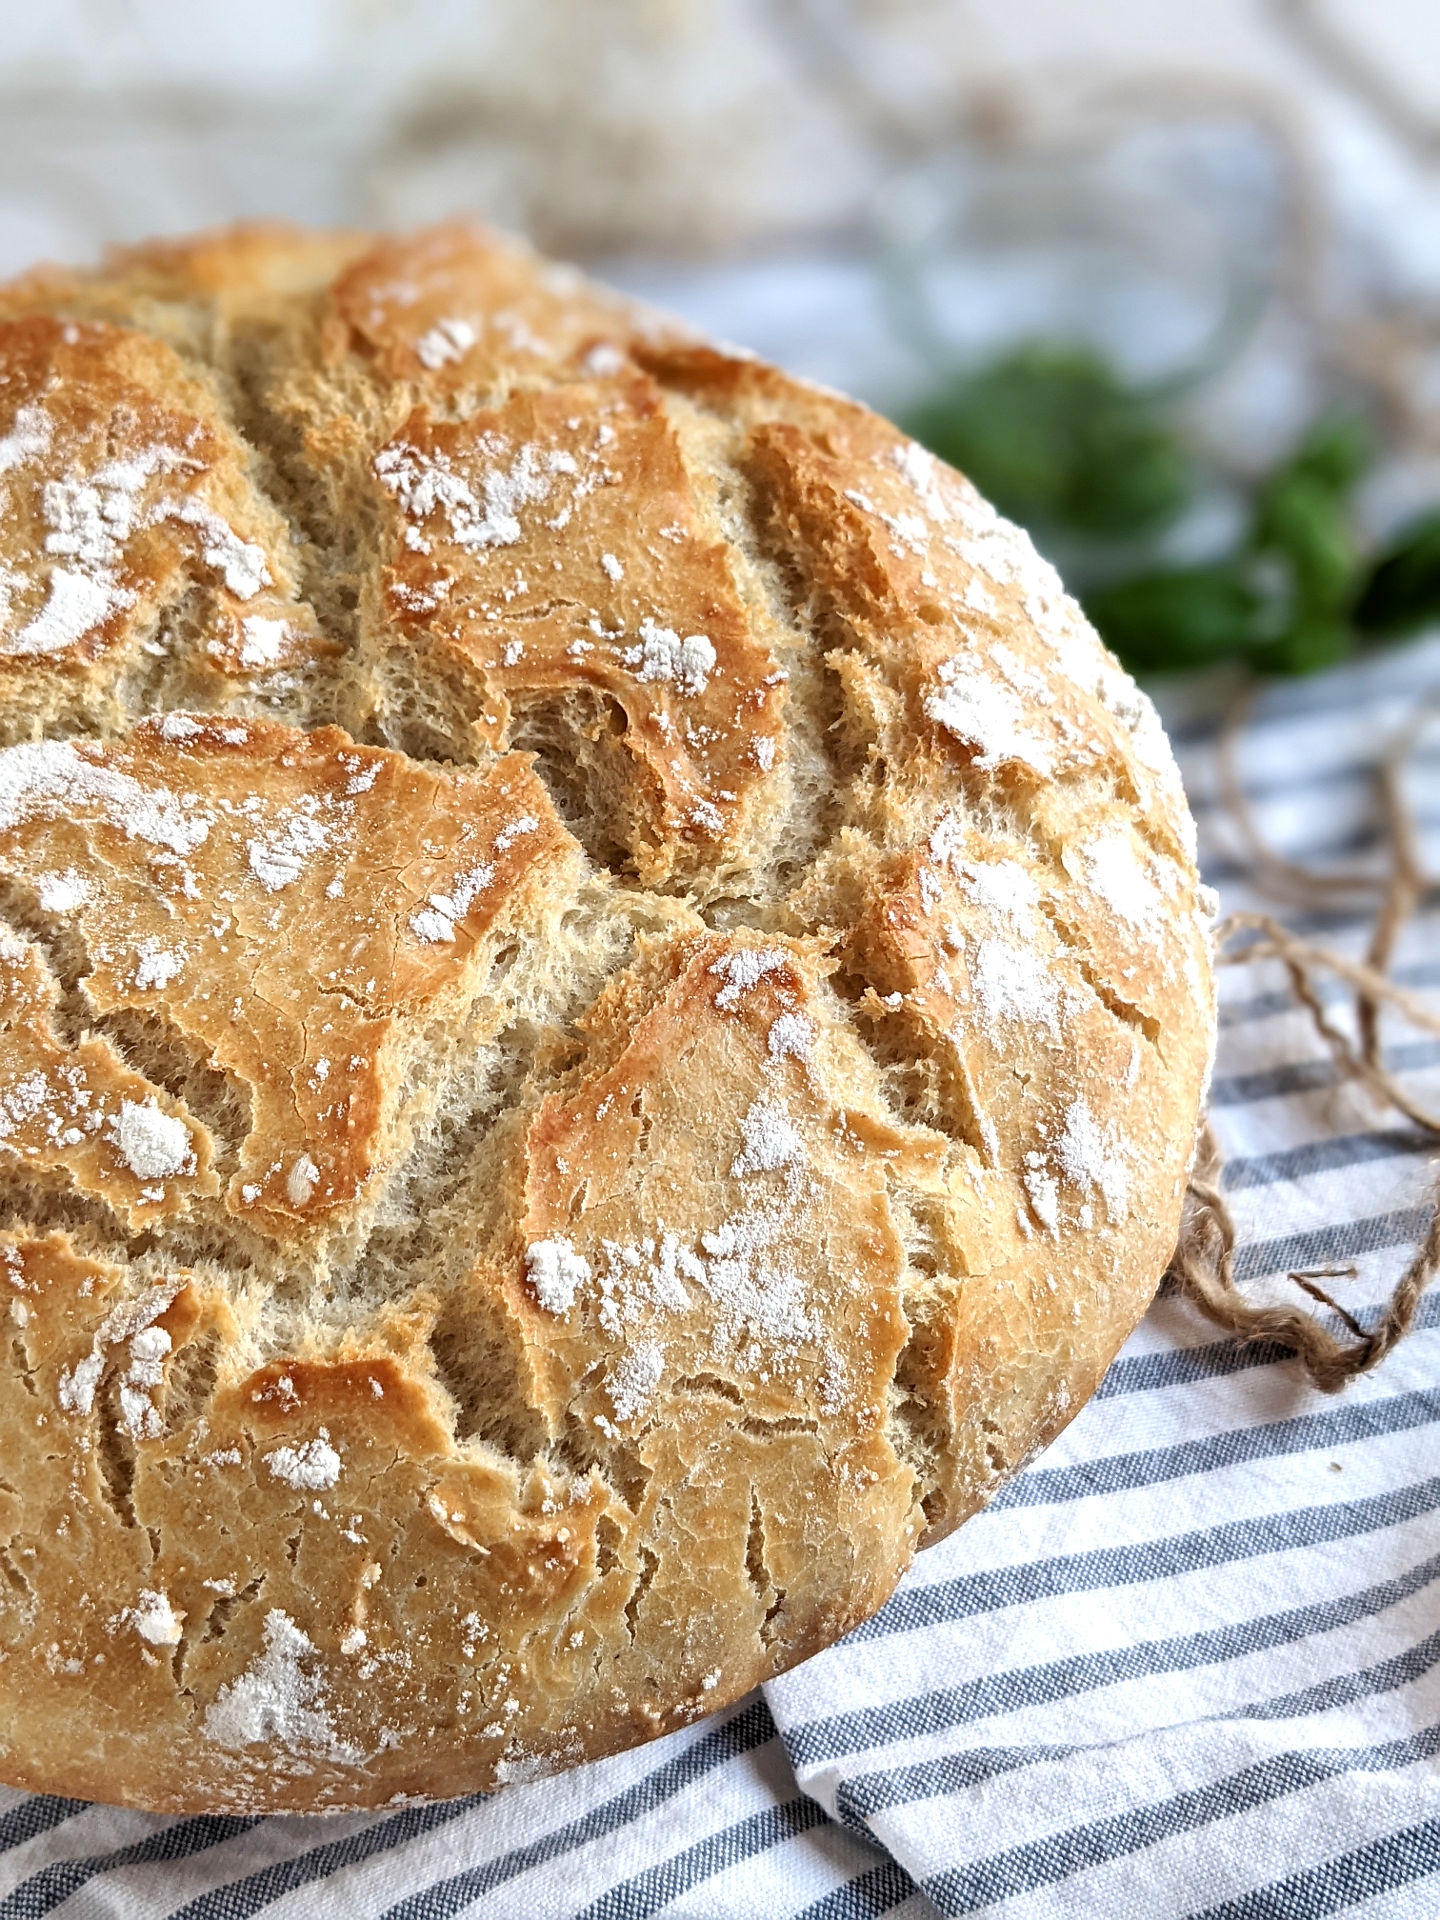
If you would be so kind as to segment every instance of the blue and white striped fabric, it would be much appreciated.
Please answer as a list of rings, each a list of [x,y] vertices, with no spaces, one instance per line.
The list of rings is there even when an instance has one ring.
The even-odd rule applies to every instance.
[[[884,1613],[835,1648],[723,1715],[641,1751],[491,1799],[328,1820],[163,1819],[14,1793],[0,1797],[0,1918],[266,1920],[432,1920],[451,1915],[601,1920],[865,1920],[872,1915],[1268,1920],[1440,1914],[1440,1288],[1410,1338],[1380,1369],[1335,1398],[1315,1393],[1273,1349],[1236,1349],[1173,1296],[1161,1298],[1071,1429],[988,1511],[920,1561]],[[1435,1144],[1343,1083],[1277,968],[1227,969],[1213,1109],[1248,1287],[1285,1293],[1290,1269],[1353,1265],[1356,1276],[1326,1282],[1361,1321],[1376,1314],[1427,1224]],[[1363,862],[1378,843],[1368,770],[1392,731],[1440,688],[1440,640],[1270,695],[1244,743],[1247,783],[1262,831],[1295,857]],[[1217,804],[1211,728],[1195,719],[1176,727],[1210,870],[1230,907],[1252,903]],[[1440,1042],[1397,1026],[1387,1057],[1421,1099],[1440,1107]],[[1414,754],[1409,785],[1433,872],[1440,864],[1440,739]],[[1393,971],[1412,988],[1440,986],[1440,912],[1411,926]],[[1332,945],[1363,950],[1364,914],[1346,909],[1307,923]]]

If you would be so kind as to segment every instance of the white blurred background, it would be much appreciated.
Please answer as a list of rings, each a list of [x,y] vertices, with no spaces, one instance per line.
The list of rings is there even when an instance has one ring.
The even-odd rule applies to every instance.
[[[107,242],[256,214],[400,226],[459,211],[485,213],[790,365],[901,411],[943,362],[1037,330],[1090,337],[1139,377],[1155,378],[1214,364],[1198,429],[1229,462],[1262,461],[1347,385],[1383,415],[1390,457],[1368,484],[1365,514],[1382,528],[1440,492],[1440,3],[1426,0],[250,0],[0,0],[0,272],[46,257],[82,261]]]

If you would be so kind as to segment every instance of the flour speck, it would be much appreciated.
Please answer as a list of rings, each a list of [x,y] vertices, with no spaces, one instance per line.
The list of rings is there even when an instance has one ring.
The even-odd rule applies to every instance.
[[[161,1180],[192,1172],[195,1165],[191,1132],[181,1119],[161,1111],[153,1099],[142,1103],[124,1099],[119,1114],[111,1123],[113,1135],[122,1160],[138,1178],[148,1181]]]
[[[625,1421],[631,1420],[649,1403],[663,1375],[664,1367],[663,1353],[654,1343],[642,1343],[627,1350],[610,1376],[609,1390],[616,1418]]]
[[[178,1644],[182,1636],[182,1624],[186,1616],[183,1611],[175,1611],[165,1591],[141,1590],[135,1607],[128,1610],[130,1620],[138,1634],[152,1646],[173,1646]]]
[[[805,1163],[806,1157],[803,1141],[778,1101],[768,1095],[762,1095],[753,1102],[740,1123],[743,1148],[733,1161],[730,1170],[732,1177],[740,1178],[758,1172],[768,1172]]]
[[[762,978],[785,966],[785,954],[773,949],[740,949],[717,960],[709,969],[710,975],[722,978],[725,984],[715,996],[715,1007],[728,1011],[737,1004],[742,995],[753,989]]]
[[[339,1478],[342,1465],[340,1455],[330,1443],[328,1430],[322,1427],[316,1437],[297,1446],[281,1446],[263,1456],[272,1476],[297,1489],[310,1490],[323,1490],[333,1486]]]
[[[542,1308],[557,1316],[566,1315],[573,1304],[578,1290],[591,1276],[590,1264],[565,1237],[533,1242],[525,1255],[526,1273],[536,1299]]]
[[[354,1764],[364,1757],[360,1750],[338,1740],[325,1700],[321,1679],[309,1669],[319,1652],[307,1634],[283,1610],[275,1608],[265,1616],[263,1651],[235,1681],[221,1688],[205,1715],[205,1733],[216,1745],[233,1750],[264,1743],[298,1754],[318,1753],[327,1758]]]

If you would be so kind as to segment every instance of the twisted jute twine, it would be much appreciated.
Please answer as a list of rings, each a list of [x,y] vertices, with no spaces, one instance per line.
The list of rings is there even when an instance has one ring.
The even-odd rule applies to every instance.
[[[1440,1116],[1419,1105],[1382,1062],[1381,1012],[1390,1007],[1413,1027],[1440,1036],[1440,1013],[1388,977],[1387,968],[1406,923],[1437,884],[1422,868],[1412,815],[1403,791],[1403,768],[1428,715],[1423,709],[1384,754],[1377,771],[1387,862],[1382,875],[1355,870],[1316,870],[1285,860],[1265,844],[1248,806],[1238,768],[1238,743],[1254,697],[1252,692],[1236,704],[1216,746],[1222,797],[1249,857],[1250,877],[1260,891],[1284,905],[1309,909],[1344,899],[1369,899],[1375,911],[1364,961],[1300,938],[1271,913],[1238,912],[1219,922],[1215,936],[1217,965],[1239,965],[1272,958],[1284,966],[1293,992],[1331,1054],[1341,1078],[1355,1081],[1440,1143]],[[1316,1282],[1323,1278],[1355,1275],[1352,1267],[1290,1272],[1289,1281],[1333,1313],[1351,1337],[1339,1337],[1303,1305],[1253,1303],[1235,1284],[1236,1228],[1222,1190],[1223,1158],[1207,1121],[1202,1130],[1184,1204],[1180,1237],[1167,1277],[1206,1315],[1245,1344],[1267,1342],[1292,1353],[1318,1388],[1333,1392],[1380,1363],[1411,1329],[1421,1297],[1440,1266],[1440,1172],[1433,1186],[1429,1228],[1375,1326],[1368,1330]],[[1355,1039],[1336,1024],[1327,1011],[1316,980],[1326,972],[1354,991]]]

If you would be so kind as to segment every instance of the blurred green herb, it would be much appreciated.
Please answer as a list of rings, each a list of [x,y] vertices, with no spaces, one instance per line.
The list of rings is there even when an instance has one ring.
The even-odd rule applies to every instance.
[[[1440,511],[1414,522],[1377,556],[1364,554],[1354,526],[1353,495],[1375,454],[1368,428],[1351,416],[1329,415],[1312,426],[1289,456],[1251,486],[1238,532],[1226,552],[1204,565],[1174,565],[1141,558],[1201,494],[1207,475],[1173,418],[1168,393],[1129,387],[1101,356],[1086,348],[1035,343],[1015,349],[988,365],[954,379],[906,422],[915,436],[968,475],[1000,509],[1027,526],[1042,546],[1100,550],[1109,573],[1081,596],[1101,635],[1127,665],[1140,672],[1196,668],[1235,658],[1266,674],[1307,673],[1345,658],[1368,638],[1399,638],[1440,617]]]
[[[1087,349],[1026,345],[958,383],[917,414],[912,426],[915,437],[972,476],[1002,512],[1028,523],[1057,524],[1080,533],[1109,537],[1144,532],[1168,523],[1189,499],[1189,462],[1179,439],[1145,399],[1124,387],[1101,357]]]
[[[1356,608],[1357,621],[1364,629],[1377,635],[1404,637],[1433,619],[1440,602],[1440,512],[1428,513],[1414,522],[1374,562]]]

